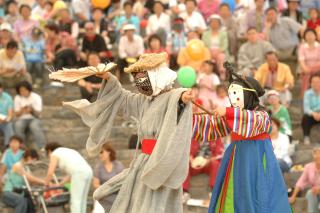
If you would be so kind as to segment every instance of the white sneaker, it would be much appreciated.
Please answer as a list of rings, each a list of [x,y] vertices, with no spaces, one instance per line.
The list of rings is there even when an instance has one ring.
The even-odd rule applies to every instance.
[[[308,137],[304,137],[304,145],[310,145],[310,138]]]
[[[183,196],[182,201],[183,199],[183,204],[186,204],[189,199],[190,199],[190,194],[187,192],[183,192]]]

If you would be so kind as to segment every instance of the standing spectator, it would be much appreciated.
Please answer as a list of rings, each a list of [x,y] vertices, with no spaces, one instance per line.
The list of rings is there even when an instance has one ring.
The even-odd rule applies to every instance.
[[[198,96],[203,102],[203,106],[207,108],[208,109],[213,109],[213,103],[216,96],[216,86],[220,84],[220,80],[218,76],[218,72],[216,64],[209,60],[203,62],[201,68],[197,77],[197,84],[199,88]]]
[[[59,184],[63,185],[71,180],[71,186],[70,197],[71,195],[70,204],[70,213],[85,213],[87,206],[87,198],[92,178],[92,169],[82,156],[75,150],[63,147],[60,144],[52,142],[54,143],[49,143],[44,147],[50,160],[46,178],[45,181],[47,186],[52,179],[55,172],[58,167],[66,172],[68,176]]]
[[[292,135],[292,124],[289,112],[288,112],[287,108],[282,105],[280,101],[280,96],[278,92],[274,90],[270,90],[267,94],[267,99],[269,106],[270,104],[270,108],[272,115],[272,117],[276,118],[280,123],[279,129],[281,133],[285,134],[289,136],[290,139]]]
[[[203,17],[200,13],[196,11],[196,8],[197,4],[195,0],[187,0],[185,1],[186,7],[186,12],[185,12],[180,16],[184,19],[185,23],[185,28],[187,32],[192,31],[197,31],[197,33],[201,34],[202,32],[206,30],[207,26],[205,21]]]
[[[32,184],[45,185],[45,182],[39,178],[34,176],[24,169],[24,166],[33,162],[40,159],[36,151],[31,149],[26,151],[23,156],[23,157],[19,162],[15,163],[5,182],[3,193],[3,197],[2,199],[3,203],[15,209],[15,212],[23,213],[36,212],[31,196],[28,191],[23,191],[23,189],[27,187],[26,185],[25,178]],[[22,193],[17,192],[16,190],[22,191]]]
[[[288,2],[288,8],[286,10],[282,11],[282,16],[291,18],[295,21],[301,24],[303,24],[303,15],[301,11],[299,10],[299,6],[300,0],[287,0]]]
[[[37,86],[38,88],[41,84],[43,79],[44,65],[45,43],[42,31],[38,28],[37,27],[32,30],[32,33],[31,38],[24,38],[23,41],[23,48],[24,54],[26,59],[27,69],[32,76],[34,80],[36,88]]]
[[[276,53],[272,52],[268,52],[266,55],[266,61],[267,63],[262,64],[259,68],[254,77],[260,84],[263,88],[267,88],[276,90],[280,95],[281,101],[285,106],[289,106],[290,102],[291,102],[292,96],[290,90],[291,89],[293,88],[294,84],[294,79],[290,69],[287,65],[279,62]]]
[[[30,37],[31,35],[32,29],[39,26],[39,22],[31,19],[30,17],[31,15],[31,9],[29,5],[21,5],[19,9],[19,12],[21,16],[21,18],[16,21],[14,25],[14,31],[16,35],[17,40],[19,41],[23,39],[25,37]]]
[[[292,164],[292,161],[289,155],[289,148],[290,144],[288,136],[280,132],[279,129],[281,126],[280,121],[275,118],[271,118],[272,126],[272,130],[270,134],[270,136],[272,143],[275,155],[278,161],[282,173],[288,172]]]
[[[219,13],[221,17],[223,24],[226,28],[226,29],[228,36],[228,50],[230,54],[235,58],[232,59],[236,60],[236,58],[238,50],[238,39],[237,35],[238,27],[238,23],[237,23],[235,18],[232,15],[230,8],[228,4],[224,3],[219,6]]]
[[[100,162],[95,165],[93,181],[93,185],[94,189],[96,189],[109,180],[113,177],[122,172],[124,168],[124,167],[120,161],[116,160],[116,151],[113,149],[114,148],[107,143],[102,146],[102,148],[99,156],[100,158]],[[105,198],[104,200],[100,201],[103,205],[103,209],[101,206],[97,201],[94,205],[94,209],[93,213],[101,213],[108,212],[111,208],[113,202],[116,197],[116,194],[115,194]]]
[[[17,118],[14,124],[14,128],[17,135],[25,140],[26,138],[26,130],[29,129],[29,131],[33,136],[33,138],[38,149],[42,149],[46,142],[46,139],[42,127],[43,127],[42,123],[40,119],[43,106],[42,103],[42,98],[37,94],[32,91],[32,86],[27,82],[22,82],[16,86],[16,90],[17,94],[14,99],[14,108],[15,114]]]
[[[205,20],[209,20],[207,19],[213,14],[217,14],[218,12],[219,7],[220,3],[220,0],[200,0],[198,4],[198,8],[200,12],[203,16]]]
[[[0,173],[1,181],[3,176],[5,173],[10,172],[14,164],[21,160],[22,156],[23,156],[24,152],[22,149],[23,140],[19,137],[15,136],[12,136],[9,141],[9,146],[5,151],[2,157],[1,162]]]
[[[308,190],[305,197],[306,197],[308,203],[308,207],[307,212],[314,213],[318,212],[319,210],[318,205],[319,207],[319,202],[318,198],[320,190],[320,175],[319,177],[320,169],[320,147],[318,146],[313,148],[313,162],[309,163],[304,166],[304,169],[302,174],[298,180],[295,187],[294,191],[292,195],[289,199],[289,201],[291,204],[295,203],[298,193],[303,190],[308,189]]]
[[[291,58],[295,54],[295,50],[299,42],[298,34],[302,32],[302,26],[298,23],[292,19],[288,17],[278,17],[278,13],[276,8],[270,7],[272,8],[267,9],[266,14],[265,31],[264,31],[267,39],[276,49],[279,55],[283,60]]]
[[[90,12],[91,5],[90,0],[72,0],[71,2],[71,6],[73,10],[77,20],[81,23],[83,23],[90,20],[91,10]]]
[[[107,59],[108,54],[106,44],[104,38],[99,34],[95,33],[95,28],[94,23],[90,22],[87,22],[85,25],[85,35],[82,42],[82,46],[80,56],[83,61],[87,61],[87,54],[90,52],[96,52],[98,53],[100,58],[104,61],[106,59]]]
[[[59,28],[60,32],[65,32],[69,33],[72,37],[72,38],[77,39],[79,34],[79,26],[78,22],[74,21],[71,16],[70,12],[68,8],[64,8],[66,9],[61,9],[58,14],[58,18]]]
[[[320,20],[319,11],[317,9],[313,8],[312,7],[309,11],[309,19],[307,21],[307,28],[309,29],[313,29],[315,30],[320,27]]]
[[[304,33],[304,40],[305,42],[301,44],[299,50],[298,55],[299,63],[301,70],[301,94],[303,95],[306,90],[309,89],[310,83],[310,76],[320,70],[320,45],[316,40],[316,33],[315,31],[311,29],[307,29]]]
[[[119,70],[118,69],[117,76],[119,80],[120,78],[124,68],[128,65],[127,59],[130,58],[135,58],[137,59],[140,55],[144,53],[144,46],[142,37],[139,35],[135,34],[135,29],[134,25],[130,24],[123,26],[124,34],[123,36],[121,36],[118,48],[119,56],[118,66]]]
[[[193,60],[188,52],[187,47],[181,49],[180,50],[178,54],[177,61],[177,62],[180,67],[183,66],[189,66],[193,68],[197,71],[199,71],[202,64],[205,60],[210,60],[211,58],[210,52],[208,48],[202,43],[202,49],[204,57],[202,59],[198,60]],[[194,39],[198,39],[199,41],[199,34],[195,31],[189,31],[187,37],[188,35],[188,42],[190,41]],[[188,46],[188,44],[187,42],[187,46]]]
[[[7,10],[8,12],[4,19],[4,21],[8,23],[12,26],[14,25],[14,24],[19,18],[18,3],[15,1],[10,1],[7,6]]]
[[[4,137],[4,145],[8,145],[9,143],[9,139],[13,134],[13,128],[12,124],[13,114],[13,101],[11,97],[8,93],[4,92],[4,89],[2,84],[0,81],[0,131],[3,133]]]
[[[147,44],[148,49],[145,50],[145,53],[157,53],[166,52],[166,50],[162,44],[161,38],[156,34],[152,35],[148,38],[148,46]]]
[[[170,68],[174,70],[177,70],[178,68],[177,60],[178,54],[180,50],[181,49],[186,47],[187,40],[184,29],[184,21],[182,18],[178,17],[173,20],[172,30],[168,37],[167,42],[167,48],[170,53]]]
[[[7,45],[9,41],[13,40],[13,31],[11,25],[8,23],[5,22],[0,25],[0,49],[5,48],[6,48]]]
[[[265,0],[255,0],[255,9],[249,11],[246,15],[246,21],[247,29],[254,27],[257,31],[258,33],[262,33],[264,28],[265,19],[264,8]]]
[[[102,9],[98,8],[94,8],[92,12],[92,22],[93,22],[95,27],[95,31],[96,33],[101,35],[105,40],[105,41],[107,45],[110,41],[111,43],[108,33],[109,29],[108,23],[105,18],[103,13]]]
[[[246,75],[250,76],[254,76],[254,75],[257,70],[264,62],[266,53],[273,51],[275,51],[274,47],[267,41],[261,40],[259,40],[257,30],[253,27],[252,27],[247,30],[247,41],[241,46],[239,51],[238,54],[238,62],[239,72]]]
[[[80,88],[81,97],[88,100],[89,101],[93,102],[95,101],[98,94],[98,92],[101,87],[101,78],[99,78],[95,76],[89,76],[88,78],[82,79],[78,81],[78,86],[79,84]],[[94,52],[90,52],[92,53],[89,53],[87,59],[88,57],[87,65],[90,66],[97,67],[101,62],[101,61],[98,54]]]
[[[27,81],[31,83],[31,77],[29,73],[28,72],[27,73],[25,60],[23,54],[19,49],[18,51],[18,45],[16,41],[11,41],[7,43],[6,49],[1,49],[0,52],[0,80],[2,80],[4,87],[9,87],[11,88],[16,86],[16,84],[22,81]]]
[[[202,40],[207,48],[210,49],[212,59],[217,63],[221,79],[225,79],[225,70],[223,66],[223,64],[226,58],[228,58],[229,54],[228,47],[229,49],[228,36],[227,32],[223,29],[221,16],[217,15],[211,15],[209,19],[209,23],[210,27],[209,30],[205,31],[202,36]]]
[[[304,137],[304,143],[306,144],[310,144],[310,132],[312,127],[317,124],[320,124],[320,73],[315,73],[317,74],[312,75],[310,80],[311,82],[311,88],[305,92],[303,101],[303,105],[304,115],[302,121],[302,125]]]
[[[146,34],[149,36],[153,34],[157,34],[160,36],[163,43],[164,44],[166,44],[167,35],[170,33],[170,16],[165,13],[163,4],[159,1],[155,1],[154,4],[153,8],[154,14],[151,15],[148,20],[148,24],[146,28]]]
[[[126,25],[127,24],[132,24],[135,26],[136,32],[138,35],[140,31],[140,21],[138,17],[134,14],[133,13],[133,5],[130,1],[126,1],[123,5],[124,13],[125,14],[121,16],[117,19],[117,23],[116,29],[119,33],[120,32],[122,31],[122,27]]]

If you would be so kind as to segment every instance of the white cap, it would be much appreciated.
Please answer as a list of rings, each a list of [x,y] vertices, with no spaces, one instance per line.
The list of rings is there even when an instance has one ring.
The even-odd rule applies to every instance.
[[[279,93],[275,90],[271,90],[267,92],[267,97],[271,96],[272,95],[278,96],[279,98]]]
[[[10,24],[5,22],[1,24],[0,27],[0,31],[5,30],[10,31],[8,32],[12,32],[12,28]]]
[[[221,24],[222,22],[222,18],[218,15],[216,14],[212,14],[208,19],[209,24],[213,19],[216,19],[220,21]]]
[[[124,31],[131,30],[135,30],[135,26],[132,24],[128,24],[124,25],[123,29]]]

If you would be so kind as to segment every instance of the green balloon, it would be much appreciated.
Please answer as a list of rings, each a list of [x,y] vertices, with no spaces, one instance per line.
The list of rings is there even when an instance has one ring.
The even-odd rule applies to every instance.
[[[67,183],[63,185],[65,186],[64,187],[68,189],[69,192],[71,189],[71,183]]]
[[[182,87],[186,88],[190,88],[194,86],[196,82],[196,76],[197,76],[195,71],[192,67],[186,66],[187,67],[182,67],[178,70],[177,77],[178,82]]]

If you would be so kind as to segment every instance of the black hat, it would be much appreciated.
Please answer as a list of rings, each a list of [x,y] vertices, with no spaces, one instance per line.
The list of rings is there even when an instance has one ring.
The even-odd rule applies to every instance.
[[[41,36],[42,34],[42,32],[40,28],[36,27],[35,26],[32,30],[32,35],[37,36]]]

